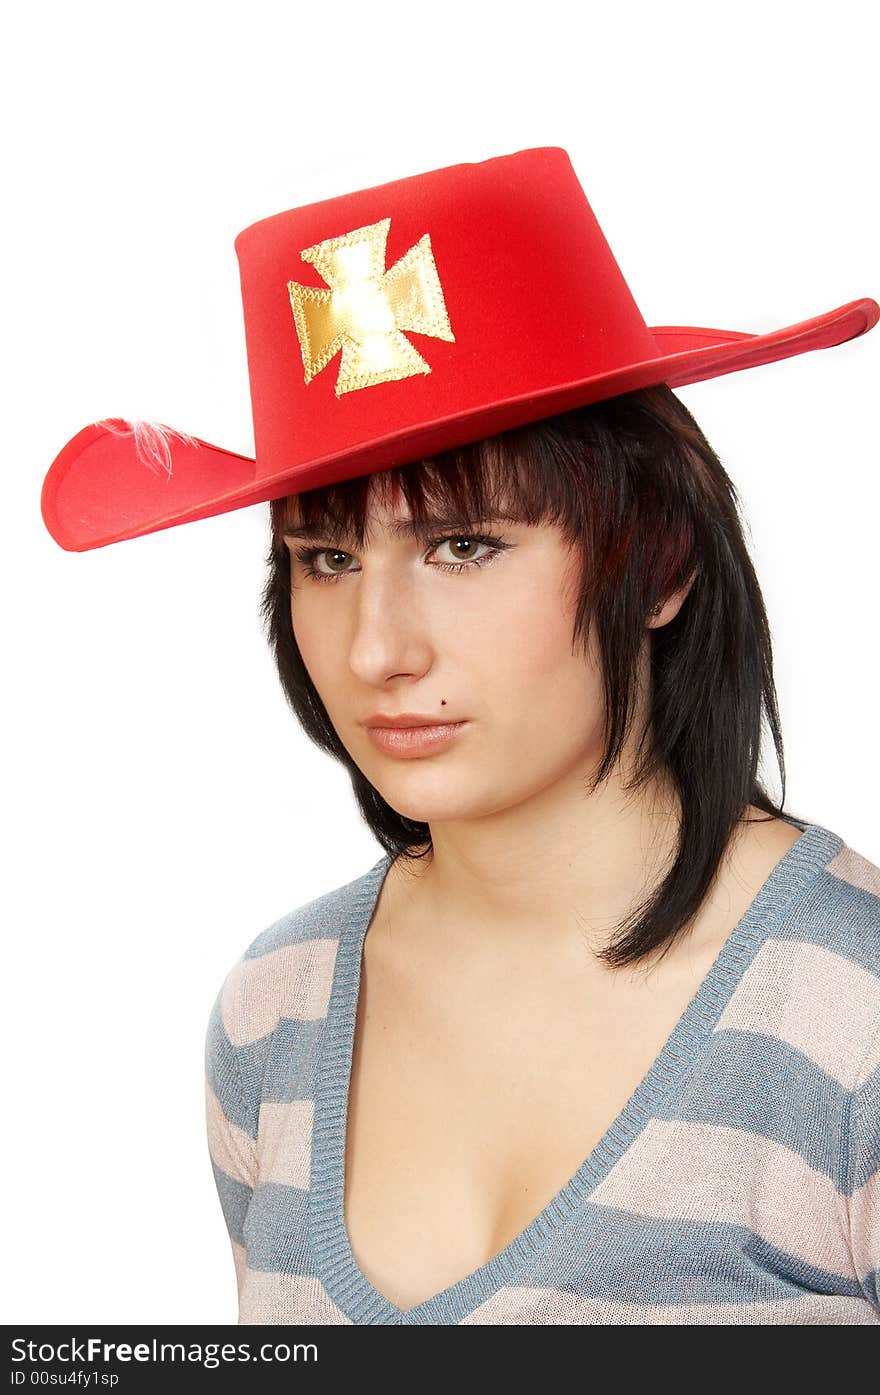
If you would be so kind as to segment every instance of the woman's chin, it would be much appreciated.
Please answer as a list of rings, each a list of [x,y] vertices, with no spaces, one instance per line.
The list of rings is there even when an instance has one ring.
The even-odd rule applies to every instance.
[[[463,799],[459,780],[436,782],[447,787],[428,789],[428,782],[419,787],[419,780],[393,779],[374,780],[372,782],[388,805],[401,816],[411,821],[428,824],[478,818],[488,810],[489,803],[473,797],[473,791],[469,791],[470,797]]]
[[[428,825],[436,825],[440,823],[474,818],[479,816],[479,811],[468,805],[464,805],[459,801],[450,800],[408,799],[380,791],[386,801],[395,812],[407,820]]]

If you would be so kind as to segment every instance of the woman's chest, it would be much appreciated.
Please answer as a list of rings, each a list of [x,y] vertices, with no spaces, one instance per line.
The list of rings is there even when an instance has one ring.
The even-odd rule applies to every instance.
[[[620,978],[600,990],[553,975],[495,985],[491,994],[442,992],[442,980],[428,989],[424,975],[412,985],[365,963],[355,1030],[346,1138],[345,1219],[353,1254],[366,1278],[397,1307],[410,1308],[462,1279],[505,1249],[566,1185],[620,1114],[658,1056],[693,995],[706,966],[695,962],[690,972],[636,987]]]

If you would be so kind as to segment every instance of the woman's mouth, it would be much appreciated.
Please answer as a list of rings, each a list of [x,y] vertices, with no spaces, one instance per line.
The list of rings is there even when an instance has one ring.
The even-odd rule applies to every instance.
[[[428,755],[445,747],[469,724],[465,720],[453,723],[392,727],[367,726],[368,737],[378,749],[390,755],[405,759]]]

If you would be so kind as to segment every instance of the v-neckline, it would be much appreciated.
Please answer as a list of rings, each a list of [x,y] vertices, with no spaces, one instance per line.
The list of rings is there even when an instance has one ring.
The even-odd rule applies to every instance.
[[[683,1084],[747,967],[762,944],[779,927],[790,904],[807,883],[843,846],[843,840],[825,827],[788,819],[804,832],[777,863],[731,932],[647,1073],[592,1151],[554,1197],[501,1251],[478,1268],[410,1309],[399,1309],[365,1277],[354,1255],[344,1217],[347,1118],[364,944],[393,856],[387,853],[358,880],[349,918],[341,929],[316,1073],[308,1223],[317,1276],[341,1311],[356,1325],[423,1325],[458,1323],[499,1289],[513,1283],[540,1246],[550,1241],[614,1166],[656,1110],[659,1100]]]

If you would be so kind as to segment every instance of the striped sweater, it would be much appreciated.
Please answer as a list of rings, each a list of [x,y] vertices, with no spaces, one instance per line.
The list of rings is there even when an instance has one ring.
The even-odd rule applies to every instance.
[[[290,912],[256,938],[228,973],[209,1014],[205,1059],[209,1156],[236,1268],[240,1324],[772,1324],[880,1324],[880,870],[821,825],[807,823],[733,930],[646,1076],[592,1152],[541,1213],[492,1260],[414,1308],[398,1309],[365,1278],[354,1257],[343,1218],[344,1139],[363,943],[391,858],[385,855],[362,876]]]

